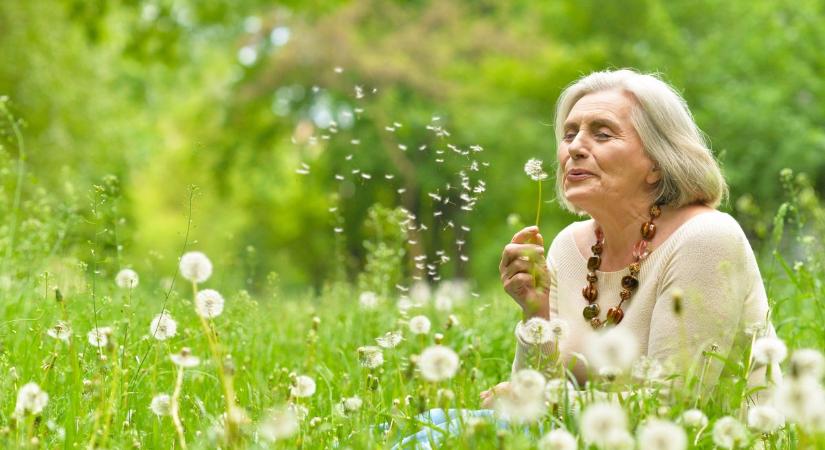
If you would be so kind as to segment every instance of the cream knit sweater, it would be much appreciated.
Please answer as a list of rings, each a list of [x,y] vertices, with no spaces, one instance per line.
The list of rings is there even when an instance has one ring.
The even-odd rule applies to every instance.
[[[694,216],[683,224],[657,248],[649,256],[642,264],[639,276],[640,283],[634,295],[623,304],[624,318],[618,326],[631,331],[638,341],[640,354],[672,364],[678,374],[696,368],[703,362],[702,351],[715,344],[720,354],[742,357],[752,339],[745,332],[745,327],[760,322],[765,323],[768,311],[766,294],[753,252],[739,224],[729,214],[713,211]],[[596,333],[581,314],[586,302],[580,293],[586,282],[586,255],[581,254],[574,240],[573,227],[592,226],[589,221],[572,223],[559,233],[551,244],[547,258],[550,274],[550,315],[566,320],[570,327],[569,336],[561,342],[559,348],[561,356],[571,367],[581,386],[587,378],[587,370],[581,363],[571,364],[571,360],[578,359],[577,353],[587,356],[589,343]],[[621,278],[628,273],[626,269],[615,272],[598,272],[600,319],[605,320],[607,310],[618,302]],[[552,348],[527,344],[516,333],[517,345],[513,371],[527,366],[527,361],[536,361],[534,352],[543,351],[542,360],[553,363]],[[714,360],[705,376],[706,386],[714,384],[722,372],[722,364]],[[672,293],[678,288],[683,292],[682,313],[675,313]],[[751,375],[750,384],[763,383],[764,371],[764,367]],[[773,327],[769,325],[768,334],[775,335]],[[781,376],[776,366],[773,374]]]

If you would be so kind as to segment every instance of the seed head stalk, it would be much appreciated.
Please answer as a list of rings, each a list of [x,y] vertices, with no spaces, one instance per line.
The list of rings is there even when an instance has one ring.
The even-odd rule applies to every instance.
[[[176,382],[170,404],[170,414],[179,440],[180,446],[183,450],[187,449],[184,431],[179,411],[179,401],[182,388],[184,369],[182,365],[179,364]]]
[[[542,182],[540,179],[538,182],[538,197],[535,226],[539,227],[540,218],[542,195]]]

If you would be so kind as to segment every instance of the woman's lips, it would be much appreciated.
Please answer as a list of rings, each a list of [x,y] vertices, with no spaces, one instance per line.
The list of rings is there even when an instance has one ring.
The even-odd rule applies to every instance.
[[[584,170],[575,169],[567,172],[566,177],[567,181],[580,181],[595,176],[589,172]]]

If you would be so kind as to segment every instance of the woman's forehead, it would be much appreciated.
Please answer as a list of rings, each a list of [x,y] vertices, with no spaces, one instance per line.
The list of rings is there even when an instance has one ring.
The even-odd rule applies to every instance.
[[[565,125],[576,123],[593,121],[597,119],[607,119],[616,122],[629,122],[634,102],[633,98],[628,94],[622,91],[614,90],[609,91],[602,91],[585,95],[576,102],[571,109],[565,121]]]

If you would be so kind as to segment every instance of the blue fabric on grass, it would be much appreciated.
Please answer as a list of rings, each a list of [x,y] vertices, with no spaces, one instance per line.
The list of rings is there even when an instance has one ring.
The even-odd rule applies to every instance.
[[[414,419],[422,424],[422,429],[416,433],[405,437],[393,446],[393,450],[409,449],[422,450],[429,450],[438,447],[447,436],[459,434],[462,426],[468,419],[476,417],[494,417],[494,411],[489,409],[479,410],[455,409],[444,410],[437,408],[418,415]],[[507,423],[499,420],[498,424],[499,428],[507,428]],[[380,428],[386,428],[386,425],[381,425]]]

